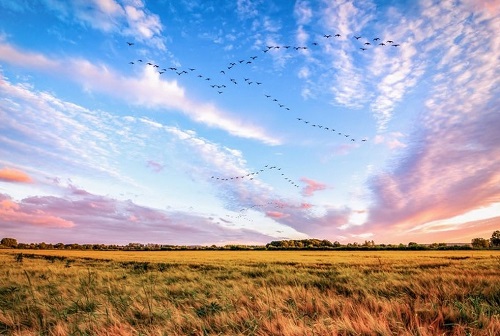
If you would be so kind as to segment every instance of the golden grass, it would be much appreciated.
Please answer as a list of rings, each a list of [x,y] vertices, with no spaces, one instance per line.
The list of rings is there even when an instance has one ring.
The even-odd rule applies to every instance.
[[[0,250],[0,335],[7,335],[469,335],[500,335],[500,253],[492,251],[410,251],[359,252],[303,251],[176,251],[154,252],[64,251]],[[22,263],[16,262],[15,255],[21,252],[26,253]],[[46,256],[60,256],[71,259],[52,259]],[[37,259],[28,255],[36,253]]]

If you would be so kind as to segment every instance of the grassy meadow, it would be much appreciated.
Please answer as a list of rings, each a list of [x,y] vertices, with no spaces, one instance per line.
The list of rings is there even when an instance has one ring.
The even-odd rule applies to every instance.
[[[341,251],[181,251],[149,252],[0,250],[0,335],[500,335],[500,251],[381,251],[363,252]]]

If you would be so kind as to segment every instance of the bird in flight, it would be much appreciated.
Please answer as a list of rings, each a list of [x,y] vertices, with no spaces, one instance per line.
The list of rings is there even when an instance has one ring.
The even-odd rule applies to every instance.
[[[365,42],[364,45],[371,45],[370,42]]]
[[[377,41],[381,39],[377,37],[373,39],[373,41]]]
[[[368,49],[365,48],[359,48],[364,51]]]
[[[134,43],[130,42],[128,42],[126,43],[130,46],[134,45]]]
[[[325,38],[329,38],[333,36],[331,35],[324,35]]]
[[[340,34],[336,34],[335,37],[341,37],[341,35]]]
[[[358,41],[361,37],[362,36],[354,36],[354,39],[355,37]]]
[[[388,40],[387,43],[393,43],[393,41],[392,40]]]
[[[396,47],[400,46],[400,44],[393,44],[392,46]]]
[[[387,45],[386,44],[382,42],[383,43],[379,43],[379,45],[383,46]]]

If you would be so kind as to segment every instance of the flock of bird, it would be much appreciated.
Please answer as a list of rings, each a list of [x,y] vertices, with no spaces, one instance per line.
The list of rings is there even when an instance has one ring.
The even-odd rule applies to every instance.
[[[249,218],[248,215],[248,211],[259,208],[267,208],[267,209],[271,207],[277,209],[281,209],[285,208],[285,204],[281,202],[277,201],[268,201],[268,202],[261,204],[254,204],[250,206],[240,209],[236,215],[232,215],[228,214],[225,216],[232,219],[245,219],[253,223],[253,219]]]
[[[266,170],[270,170],[269,171],[274,169],[279,172],[280,176],[294,187],[299,188],[300,186],[293,181],[293,180],[288,177],[282,172],[281,173],[282,168],[276,166],[266,165],[260,169],[253,172],[251,172],[247,174],[237,176],[225,177],[212,176],[211,179],[222,181],[241,180],[245,179],[252,180],[259,174],[265,172]]]
[[[204,81],[220,95],[224,93],[230,86],[246,84],[260,86],[264,82],[245,77],[237,80],[234,76],[229,76],[232,69],[246,65],[251,65],[258,59],[258,54],[253,56],[229,62],[226,67],[219,71],[219,81],[221,75],[223,80],[216,83],[214,78],[197,72],[196,68],[188,67],[185,68],[177,66],[164,67],[149,61],[147,62],[141,59],[128,62],[132,65],[142,63],[156,69],[160,75],[170,71],[179,76],[187,75],[191,74]],[[388,45],[396,47],[401,46],[392,40],[381,42],[381,39],[377,37],[370,39],[362,39],[362,36],[354,36],[353,39],[362,43],[362,51],[367,50],[368,46],[376,45],[381,46],[386,46]],[[327,131],[331,131],[332,134],[343,136],[352,142],[356,142],[356,138],[352,137],[348,134],[343,132],[337,131],[332,127],[321,125],[308,121],[301,117],[297,117],[296,120],[306,125]],[[314,46],[318,46],[319,42],[313,42],[308,46],[274,45],[266,46],[266,49],[262,50],[265,53],[278,50],[306,50]],[[286,111],[292,111],[292,109],[272,95],[265,93],[264,96],[274,103],[280,108]],[[327,40],[331,38],[341,38],[340,34],[330,35],[332,34],[324,34],[322,37]],[[134,42],[127,42],[128,46],[133,46]],[[360,142],[367,142],[366,138]]]
[[[165,73],[170,72],[179,76],[189,75],[194,76],[205,82],[220,95],[231,87],[243,86],[261,86],[264,82],[246,77],[241,78],[231,75],[233,69],[245,66],[252,66],[260,56],[254,54],[252,57],[235,60],[229,63],[223,68],[218,71],[218,77],[214,76],[207,76],[198,72],[196,68],[175,66],[165,67],[150,61],[139,59],[128,62],[132,65],[141,64],[152,67],[161,75]],[[281,172],[282,169],[276,166],[266,165],[261,169],[243,175],[227,177],[215,176],[210,177],[214,180],[224,181],[252,180],[262,173],[272,170],[279,171],[281,177],[294,187],[299,188],[300,186],[291,179]],[[369,38],[364,38],[361,36],[351,36],[356,42],[361,43],[358,48],[363,52],[375,47],[382,47],[389,46],[398,47],[401,46],[392,40],[382,41],[379,37]],[[281,51],[306,51],[320,45],[318,42],[313,42],[309,45],[305,46],[277,45],[268,45],[261,51],[265,54]],[[355,142],[356,138],[333,127],[314,123],[301,117],[295,117],[297,121],[309,126],[329,132],[336,135],[344,137],[350,141]],[[248,210],[259,207],[268,207],[274,204],[275,207],[283,207],[282,203],[274,202],[269,202],[266,204],[257,204],[241,209],[236,216],[228,215],[228,217],[236,219],[245,217]],[[286,111],[292,111],[292,109],[270,94],[266,93],[263,95],[280,108]],[[321,36],[326,41],[333,39],[338,39],[342,37],[340,34],[325,34]],[[128,46],[133,46],[134,42],[127,42]],[[360,142],[366,142],[367,138],[363,138]]]

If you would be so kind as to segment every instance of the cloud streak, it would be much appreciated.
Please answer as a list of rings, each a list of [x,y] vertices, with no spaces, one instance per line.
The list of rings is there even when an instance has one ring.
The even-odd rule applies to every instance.
[[[33,181],[31,177],[27,174],[19,170],[14,169],[6,167],[1,169],[0,170],[0,181],[6,182],[19,183],[32,183]]]
[[[234,136],[257,140],[269,145],[277,145],[281,143],[280,139],[270,135],[260,126],[233,116],[219,109],[211,103],[201,103],[193,101],[186,97],[185,90],[174,80],[169,81],[161,79],[159,74],[151,67],[146,67],[138,77],[128,77],[120,75],[104,65],[97,65],[82,59],[68,59],[61,61],[54,61],[41,54],[22,51],[8,44],[0,42],[0,60],[23,67],[27,66],[42,71],[52,70],[51,72],[74,79],[88,90],[95,90],[136,105],[154,109],[177,110],[196,122],[201,123],[210,127],[222,129]]]

